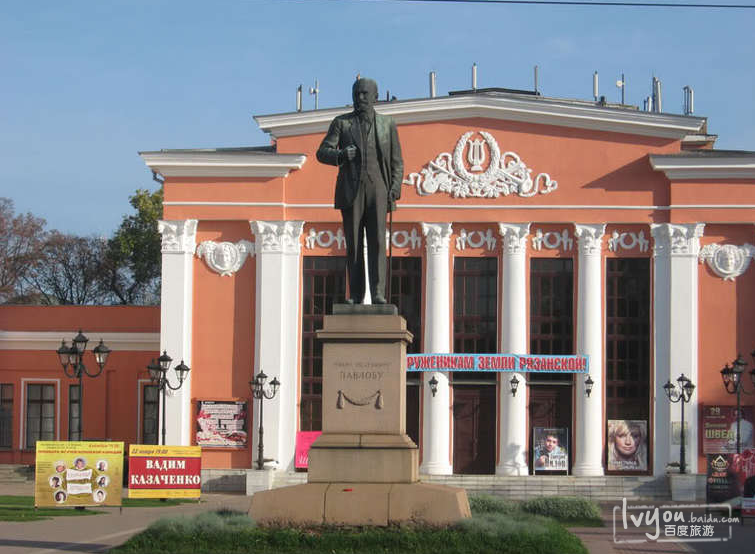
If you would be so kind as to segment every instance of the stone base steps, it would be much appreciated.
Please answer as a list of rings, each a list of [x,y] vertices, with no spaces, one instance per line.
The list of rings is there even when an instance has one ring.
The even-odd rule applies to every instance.
[[[510,477],[491,475],[460,475],[440,476],[420,475],[420,482],[460,487],[467,490],[469,494],[482,493],[503,496],[514,499],[525,499],[544,496],[576,496],[589,498],[598,502],[618,500],[625,498],[630,500],[662,501],[671,499],[671,492],[667,476],[614,476],[592,477],[556,476],[532,476]],[[303,484],[307,482],[307,472],[289,472],[275,471],[271,477],[272,488]]]
[[[525,499],[546,496],[576,496],[589,498],[599,502],[619,499],[657,501],[670,500],[671,492],[667,476],[614,476],[592,477],[556,476],[532,476],[512,477],[481,475],[467,475],[433,476],[425,475],[420,478],[425,482],[465,488],[468,493],[483,493],[503,496],[514,499]]]
[[[35,478],[34,471],[34,466],[17,464],[0,464],[0,483],[22,483],[33,482]]]

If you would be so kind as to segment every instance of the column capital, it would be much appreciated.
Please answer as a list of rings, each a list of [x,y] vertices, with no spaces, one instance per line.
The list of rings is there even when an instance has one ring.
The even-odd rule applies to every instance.
[[[579,224],[575,223],[575,235],[578,239],[580,254],[589,256],[594,255],[600,255],[602,248],[602,238],[605,233],[606,224]]]
[[[660,224],[651,224],[651,234],[654,239],[654,257],[663,256],[688,255],[698,256],[700,252],[700,239],[703,235],[705,223],[682,224],[662,223]]]
[[[530,223],[522,223],[518,224],[506,223],[499,223],[499,230],[500,234],[503,238],[502,243],[504,253],[509,254],[522,254],[526,252],[526,246],[527,236],[529,235]]]
[[[426,247],[428,254],[439,254],[443,252],[447,253],[449,250],[452,227],[452,223],[425,223],[421,223],[423,233],[425,237]]]
[[[198,222],[195,218],[186,220],[158,220],[158,231],[162,236],[162,244],[161,251],[163,254],[168,253],[187,253],[194,254],[196,247],[196,233]]]
[[[301,248],[300,237],[303,229],[304,221],[250,221],[251,232],[255,235],[256,243],[255,249],[256,253],[271,253],[300,254]]]

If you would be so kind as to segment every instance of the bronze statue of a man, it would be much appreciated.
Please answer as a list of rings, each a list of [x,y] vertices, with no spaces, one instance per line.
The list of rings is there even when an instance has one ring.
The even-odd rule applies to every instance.
[[[377,83],[373,79],[358,78],[352,88],[354,111],[334,118],[317,152],[317,159],[322,163],[339,166],[335,192],[335,208],[341,211],[347,250],[347,270],[350,292],[347,304],[362,303],[366,292],[363,247],[366,233],[370,293],[373,304],[386,304],[385,289],[386,264],[385,225],[387,212],[396,209],[396,200],[400,198],[403,175],[403,163],[396,125],[390,117],[378,114],[373,109],[378,97]]]

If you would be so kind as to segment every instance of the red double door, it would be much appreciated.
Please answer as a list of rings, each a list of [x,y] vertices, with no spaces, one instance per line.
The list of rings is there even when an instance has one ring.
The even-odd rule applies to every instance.
[[[496,397],[497,387],[493,385],[474,385],[453,385],[453,474],[491,474],[495,473],[496,451]],[[533,427],[551,427],[568,428],[571,435],[572,391],[571,386],[543,384],[529,387],[529,436],[531,441]],[[572,448],[569,447],[570,461]],[[532,463],[530,454],[530,469]]]

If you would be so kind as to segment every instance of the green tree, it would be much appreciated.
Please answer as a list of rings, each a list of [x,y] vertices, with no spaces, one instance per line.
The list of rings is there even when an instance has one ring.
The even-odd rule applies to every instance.
[[[103,292],[109,295],[113,304],[158,304],[160,300],[161,254],[161,238],[157,228],[157,222],[162,216],[163,192],[161,188],[153,192],[140,188],[128,200],[137,213],[133,215],[125,215],[119,227],[108,242],[102,281]]]

